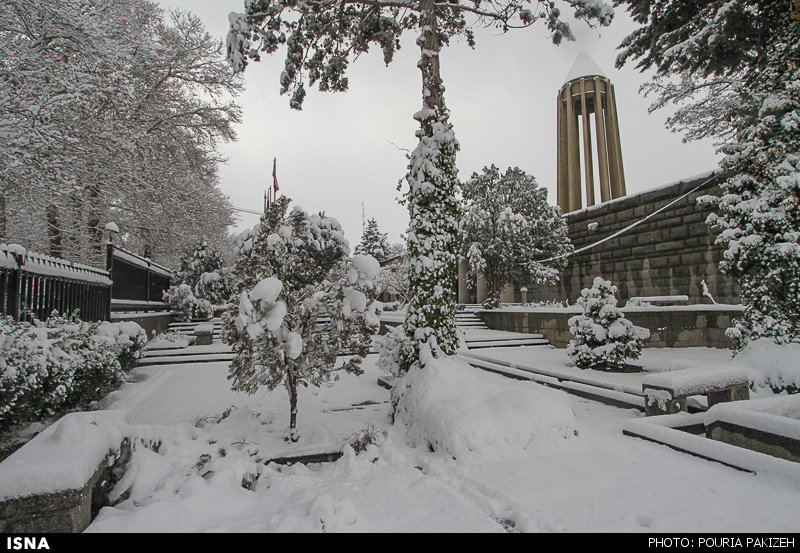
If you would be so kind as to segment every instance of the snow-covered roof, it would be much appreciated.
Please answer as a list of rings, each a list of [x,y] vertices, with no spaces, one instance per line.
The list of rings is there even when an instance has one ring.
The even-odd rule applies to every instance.
[[[606,77],[605,73],[602,71],[586,51],[581,51],[578,55],[572,67],[568,73],[564,81],[564,84],[582,77],[597,76]]]

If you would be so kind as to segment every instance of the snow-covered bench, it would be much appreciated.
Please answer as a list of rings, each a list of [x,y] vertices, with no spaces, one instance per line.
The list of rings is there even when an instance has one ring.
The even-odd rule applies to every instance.
[[[630,305],[684,305],[689,303],[689,296],[685,295],[668,295],[666,296],[651,296],[631,297],[629,301]]]
[[[712,369],[690,369],[646,375],[641,383],[645,399],[646,415],[674,414],[680,411],[687,411],[687,398],[696,395],[706,395],[709,408],[717,403],[749,399],[749,380],[746,372],[742,369],[730,368],[716,368]]]

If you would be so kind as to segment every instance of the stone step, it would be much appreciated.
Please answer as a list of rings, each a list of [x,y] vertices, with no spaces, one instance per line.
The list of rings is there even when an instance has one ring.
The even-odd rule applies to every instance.
[[[551,345],[548,339],[522,339],[520,340],[501,340],[481,341],[467,342],[467,349],[476,349],[506,347],[538,346]]]
[[[139,361],[139,366],[169,365],[203,363],[226,361],[231,361],[235,357],[233,353],[223,353],[221,354],[205,354],[178,356],[160,356],[146,357]]]

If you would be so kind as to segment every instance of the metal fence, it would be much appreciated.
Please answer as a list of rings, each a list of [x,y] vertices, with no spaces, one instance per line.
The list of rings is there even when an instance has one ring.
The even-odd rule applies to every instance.
[[[163,294],[169,288],[173,273],[168,269],[134,253],[110,243],[107,246],[107,269],[113,282],[111,293],[111,309],[115,311],[133,310],[138,311],[161,311],[170,308],[163,301]]]
[[[87,321],[109,320],[110,316],[111,290],[112,283],[108,273],[103,270],[11,246],[0,244],[0,310],[4,316],[9,315],[19,320],[46,319],[54,311],[64,314],[76,311],[81,319]]]

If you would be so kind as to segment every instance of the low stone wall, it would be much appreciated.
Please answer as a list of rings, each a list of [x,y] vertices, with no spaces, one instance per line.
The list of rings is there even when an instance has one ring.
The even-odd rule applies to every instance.
[[[130,441],[118,430],[124,419],[124,412],[120,411],[71,412],[43,431],[0,464],[0,533],[67,533],[82,532],[102,507],[108,504],[108,494],[123,473],[131,454]]]
[[[112,322],[129,321],[138,323],[146,332],[149,339],[157,335],[167,331],[168,325],[173,321],[174,317],[171,312],[160,312],[158,313],[112,313]]]
[[[650,329],[651,334],[644,347],[697,347],[730,348],[732,343],[724,331],[731,326],[732,320],[741,314],[741,309],[736,306],[686,306],[682,307],[626,308],[621,310],[635,325]],[[565,310],[532,308],[526,311],[497,310],[476,312],[478,316],[492,329],[526,333],[538,333],[544,335],[556,348],[566,348],[573,336],[569,330],[568,320],[580,312],[576,309]]]

